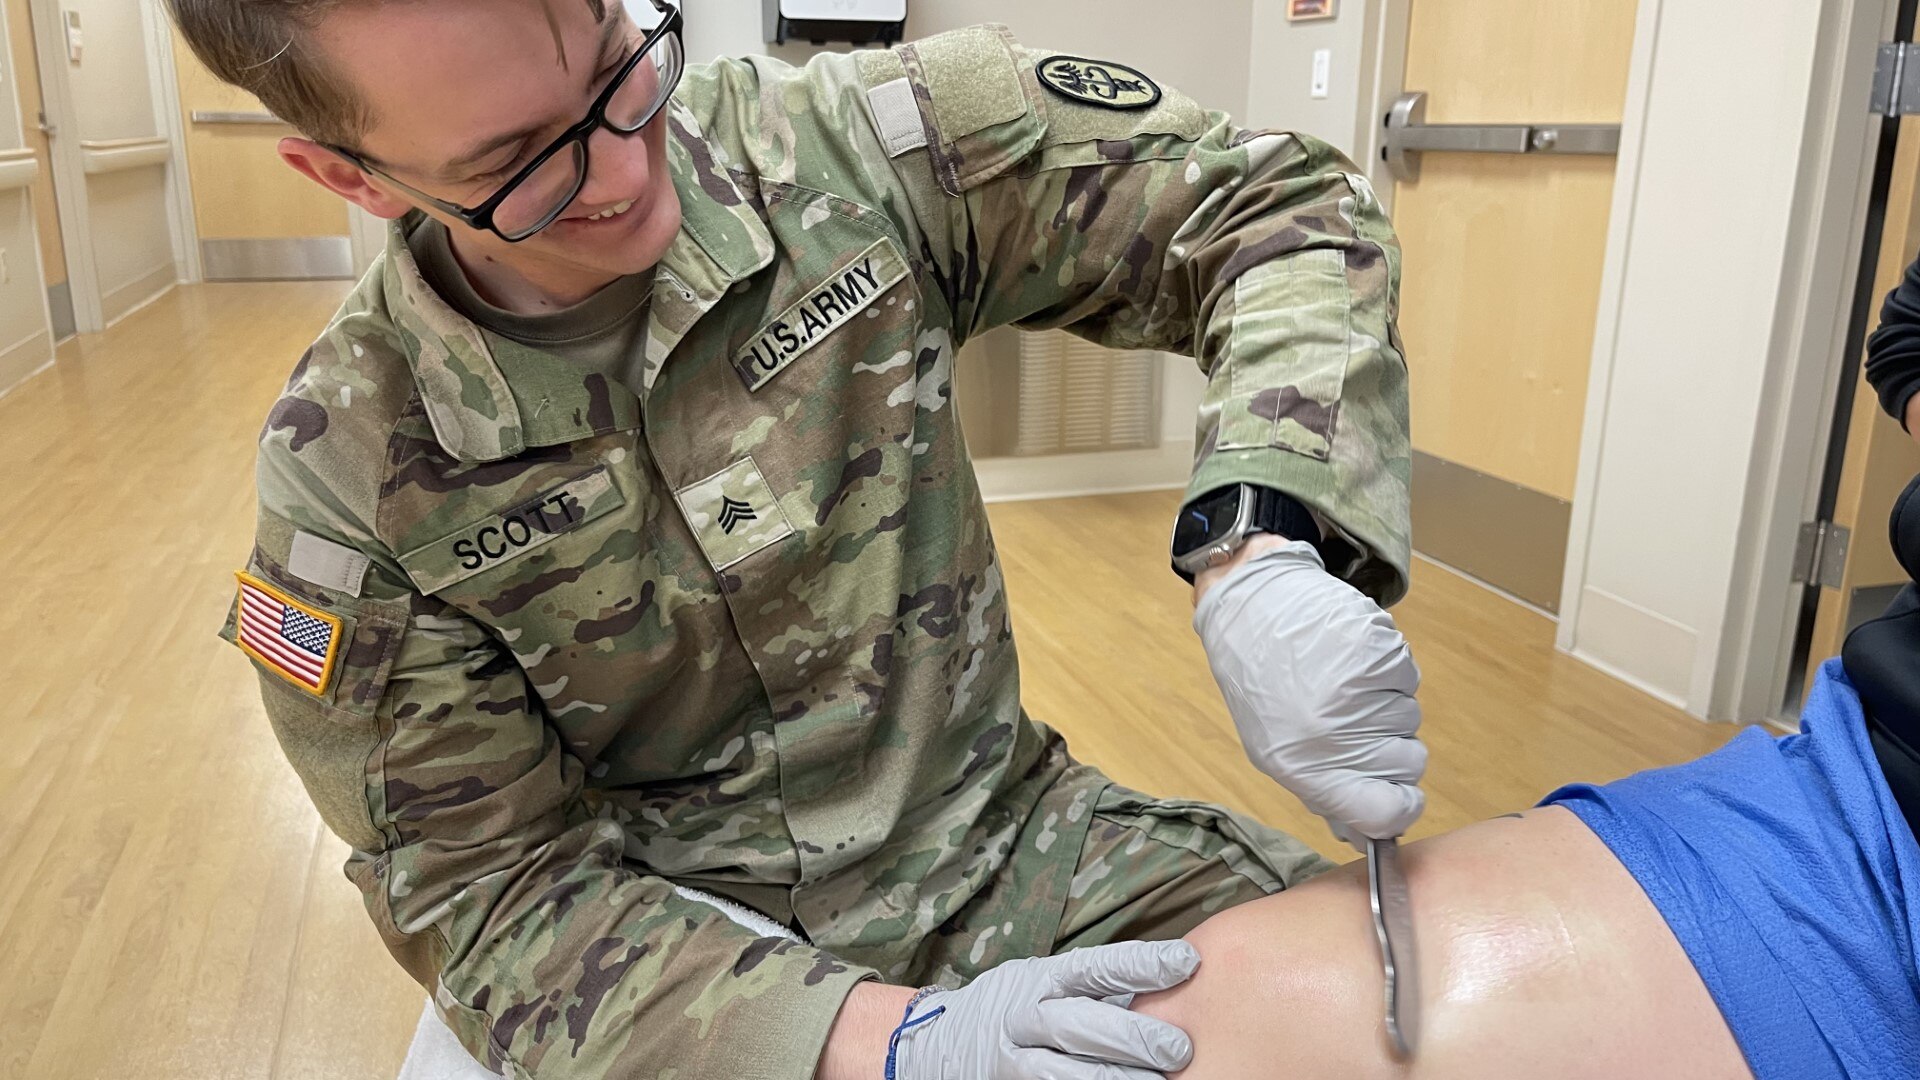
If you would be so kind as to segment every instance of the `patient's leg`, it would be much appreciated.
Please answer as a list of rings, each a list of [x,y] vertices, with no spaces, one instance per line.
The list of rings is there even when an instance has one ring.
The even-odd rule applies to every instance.
[[[1134,1008],[1174,1021],[1192,1035],[1196,1056],[1181,1080],[1422,1078],[1426,1080],[1731,1080],[1751,1077],[1736,1043],[1679,944],[1629,873],[1571,812],[1550,807],[1408,846],[1403,855],[1413,903],[1423,1003],[1417,1060],[1403,1067],[1390,1058],[1383,1026],[1383,982],[1362,864],[1357,863],[1280,894],[1221,912],[1189,935],[1204,959],[1194,979],[1174,991],[1140,998]]]

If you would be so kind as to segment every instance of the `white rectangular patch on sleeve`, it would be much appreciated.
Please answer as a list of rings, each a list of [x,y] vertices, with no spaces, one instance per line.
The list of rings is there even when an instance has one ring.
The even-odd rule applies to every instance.
[[[887,149],[889,157],[897,157],[905,152],[927,146],[926,132],[911,84],[905,76],[875,87],[867,93],[876,129]]]

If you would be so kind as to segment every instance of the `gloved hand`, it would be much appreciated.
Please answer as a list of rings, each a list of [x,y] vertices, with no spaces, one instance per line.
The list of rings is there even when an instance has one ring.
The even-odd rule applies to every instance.
[[[1426,768],[1427,750],[1417,737],[1419,673],[1407,645],[1390,616],[1365,595],[1329,573],[1312,545],[1295,541],[1250,556],[1210,587],[1197,604],[1193,620],[1243,743],[1253,763],[1326,819],[1338,837],[1360,849],[1368,838],[1385,839],[1401,836],[1423,813],[1425,798],[1418,784]]]
[[[1185,1068],[1192,1056],[1191,1040],[1180,1028],[1104,1000],[1172,988],[1190,977],[1200,960],[1192,945],[1178,941],[1128,942],[1076,950],[1050,957],[1015,960],[991,969],[962,989],[932,993],[913,1007],[912,1017],[923,1020],[900,1034],[892,1074],[895,1080],[1156,1080],[1166,1072]]]

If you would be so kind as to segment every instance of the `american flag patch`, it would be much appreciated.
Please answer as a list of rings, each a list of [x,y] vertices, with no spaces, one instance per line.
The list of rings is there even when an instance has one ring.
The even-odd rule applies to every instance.
[[[342,632],[341,618],[293,599],[261,580],[239,572],[237,643],[245,652],[307,693],[323,697],[332,676]]]

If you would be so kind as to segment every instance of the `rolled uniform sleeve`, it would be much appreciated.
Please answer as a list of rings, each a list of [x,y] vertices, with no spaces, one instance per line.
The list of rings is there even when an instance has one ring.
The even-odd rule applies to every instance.
[[[924,132],[915,140],[881,107],[871,113],[889,149],[919,140],[925,148],[894,157],[961,338],[999,324],[1064,329],[1114,348],[1164,350],[1195,356],[1209,381],[1199,420],[1190,497],[1238,481],[1280,488],[1314,509],[1359,555],[1337,570],[1382,602],[1398,600],[1407,587],[1409,462],[1406,369],[1395,326],[1400,256],[1390,225],[1366,178],[1336,150],[1308,136],[1242,129],[1166,87],[1151,108],[1123,110],[1087,103],[1048,87],[1040,73],[1051,54],[1018,46],[1002,28],[985,27],[931,39],[863,60],[868,97],[885,102],[888,82],[903,78],[913,91]]]
[[[322,617],[340,620],[341,649],[323,693],[302,688],[256,657],[266,710],[279,741],[329,827],[353,848],[346,869],[390,951],[429,994],[473,1057],[508,1076],[586,1078],[665,1075],[790,1080],[810,1078],[828,1030],[851,986],[872,974],[796,941],[760,936],[624,859],[624,824],[583,796],[583,768],[539,710],[537,695],[510,650],[465,615],[413,590],[394,560],[324,487],[296,488],[317,479],[270,446],[261,458],[262,506],[248,576]],[[314,585],[286,571],[295,529],[359,550],[371,559],[358,595]],[[238,602],[222,636],[237,637]]]

